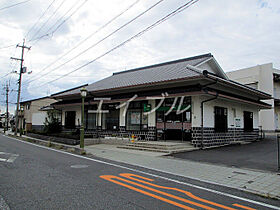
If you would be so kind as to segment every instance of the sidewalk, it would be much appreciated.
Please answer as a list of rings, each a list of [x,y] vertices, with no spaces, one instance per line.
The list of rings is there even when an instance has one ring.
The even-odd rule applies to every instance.
[[[86,152],[102,158],[139,166],[152,169],[158,170],[176,175],[182,176],[193,179],[206,182],[225,186],[253,193],[272,198],[280,199],[280,174],[246,169],[234,168],[203,163],[186,160],[181,160],[170,157],[163,157],[163,153],[129,150],[116,148],[116,145],[99,144],[85,147]]]

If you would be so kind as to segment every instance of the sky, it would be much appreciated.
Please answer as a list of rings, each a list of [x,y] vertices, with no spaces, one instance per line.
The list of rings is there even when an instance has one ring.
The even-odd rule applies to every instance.
[[[212,53],[225,72],[265,63],[273,63],[274,67],[280,69],[280,0],[200,0],[186,9],[141,35],[124,44],[124,42],[189,1],[185,0],[105,0],[99,1],[83,0],[0,0],[0,113],[5,111],[5,92],[4,87],[8,82],[10,86],[9,99],[10,104],[9,109],[14,111],[17,95],[18,74],[14,72],[19,70],[21,62],[9,58],[11,57],[20,58],[22,49],[16,45],[22,45],[25,38],[25,45],[31,49],[25,49],[23,66],[27,67],[27,72],[22,77],[22,86],[21,101],[42,97],[64,90],[85,84],[89,84],[111,75],[115,72],[207,53]]]

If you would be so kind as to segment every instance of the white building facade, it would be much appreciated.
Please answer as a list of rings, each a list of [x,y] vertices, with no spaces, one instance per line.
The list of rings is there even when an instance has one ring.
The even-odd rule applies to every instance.
[[[211,54],[197,56],[163,63],[115,73],[111,76],[86,86],[88,94],[85,100],[85,132],[99,137],[112,136],[125,136],[136,135],[140,140],[152,141],[161,140],[189,141],[194,145],[198,147],[210,146],[227,144],[238,141],[255,140],[259,138],[259,121],[258,112],[262,109],[270,109],[270,105],[260,100],[272,99],[269,94],[253,89],[229,79]],[[51,105],[62,112],[62,125],[64,129],[69,131],[78,130],[81,124],[81,100],[80,89],[73,90],[55,94],[51,97],[59,101]],[[99,105],[108,112],[102,113],[97,111]],[[102,99],[102,107],[100,104]]]
[[[273,96],[273,99],[263,101],[272,106],[273,109],[261,110],[259,114],[259,123],[263,130],[269,132],[280,130],[280,70],[274,68],[272,63],[268,63],[238,70],[229,72],[226,73],[229,78],[233,80],[261,91],[265,92]]]
[[[20,123],[19,124],[19,128],[23,128],[25,131],[38,130],[40,131],[43,130],[46,117],[47,117],[47,111],[43,108],[50,106],[50,104],[55,102],[57,101],[48,97],[42,97],[44,98],[39,98],[31,100],[20,102],[20,104],[23,108],[23,110],[19,112]]]

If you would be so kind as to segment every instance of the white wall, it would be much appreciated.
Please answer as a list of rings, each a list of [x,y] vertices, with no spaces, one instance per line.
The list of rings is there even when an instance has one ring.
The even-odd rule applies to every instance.
[[[148,117],[148,125],[149,127],[153,127],[156,126],[156,112],[153,112],[149,114]],[[155,108],[155,100],[150,100],[149,99],[148,104],[151,104],[151,110]]]
[[[126,123],[125,125],[126,121],[126,117],[124,113],[125,109],[125,106],[121,107],[120,106],[119,119],[119,126],[126,126]]]
[[[64,127],[65,123],[65,112],[68,111],[75,111],[76,113],[75,125],[78,126],[81,124],[81,107],[79,106],[70,106],[68,107],[64,107],[62,111],[62,124]]]
[[[279,99],[280,99],[280,82],[274,82],[274,88],[273,92],[274,94],[273,93],[274,98]]]
[[[42,112],[38,113],[33,113],[32,118],[32,125],[44,125],[45,119],[47,116],[47,112]]]
[[[243,112],[246,111],[253,112],[253,127],[257,129],[259,126],[258,108],[257,107],[244,104],[240,103],[218,98],[218,99],[204,103],[204,111],[203,115],[204,123],[204,127],[210,127],[214,128],[214,107],[217,106],[227,108],[228,120],[228,128],[232,128],[236,127],[235,122],[235,118],[239,118],[240,120],[240,128],[244,128],[243,120]],[[192,127],[200,127],[201,125],[201,112],[200,107],[201,105],[201,101],[212,98],[213,97],[203,96],[193,96],[192,99]],[[235,108],[236,117],[234,117],[234,110]]]
[[[25,122],[28,123],[32,123],[33,114],[38,113],[43,113],[46,111],[40,111],[40,107],[41,108],[45,106],[49,106],[51,103],[55,103],[56,101],[56,100],[48,98],[42,98],[44,99],[40,99],[24,103],[24,114]],[[30,106],[28,110],[26,106],[27,104],[30,104]]]
[[[268,64],[259,65],[248,68],[237,70],[238,71],[227,72],[227,74],[230,79],[234,80],[243,84],[247,84],[251,83],[258,82],[258,90],[265,92],[274,96],[274,92],[273,71],[273,67],[272,63],[268,63]],[[276,129],[275,113],[274,108],[274,100],[272,99],[270,100],[264,100],[264,102],[269,104],[272,105],[272,109],[261,110],[259,113],[259,124],[261,125],[264,130],[271,131]]]
[[[191,109],[192,109],[191,117],[192,115],[192,127],[200,127],[201,125],[201,112],[200,105],[201,107],[200,101],[201,101],[199,96],[192,96],[191,101],[192,105]]]

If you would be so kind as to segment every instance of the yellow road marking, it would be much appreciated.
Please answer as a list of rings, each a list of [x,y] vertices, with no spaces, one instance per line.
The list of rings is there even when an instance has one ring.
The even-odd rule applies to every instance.
[[[153,194],[139,189],[129,185],[122,183],[118,181],[112,179],[119,179],[123,181],[127,181],[119,177],[111,175],[103,175],[99,177],[109,181],[122,186],[126,187],[130,189],[141,193],[149,196],[160,200],[171,204],[179,207],[185,209],[190,210],[194,210],[196,209],[187,206],[170,200]]]
[[[176,191],[181,192],[194,199],[202,202],[207,203],[211,205],[215,206],[229,210],[236,210],[236,209],[220,204],[204,199],[200,198],[201,197],[196,196],[191,193],[187,191],[182,190],[177,188],[167,187],[158,185],[148,182],[139,179],[133,178],[136,177],[146,180],[150,181],[154,181],[155,180],[151,179],[141,176],[129,173],[123,173],[119,175],[139,182],[150,185],[154,187],[165,189],[168,189]]]
[[[181,197],[177,196],[164,192],[160,191],[150,187],[137,183],[124,179],[120,177],[114,176],[113,177],[109,175],[110,176],[110,180],[108,181],[112,181],[111,178],[115,178],[128,183],[138,186],[142,188],[147,189],[151,191],[153,191],[160,194],[173,198],[184,202],[187,203],[200,207],[204,209],[211,210],[215,210],[215,208],[209,207],[202,204],[191,201]],[[103,178],[102,176],[101,178]]]

